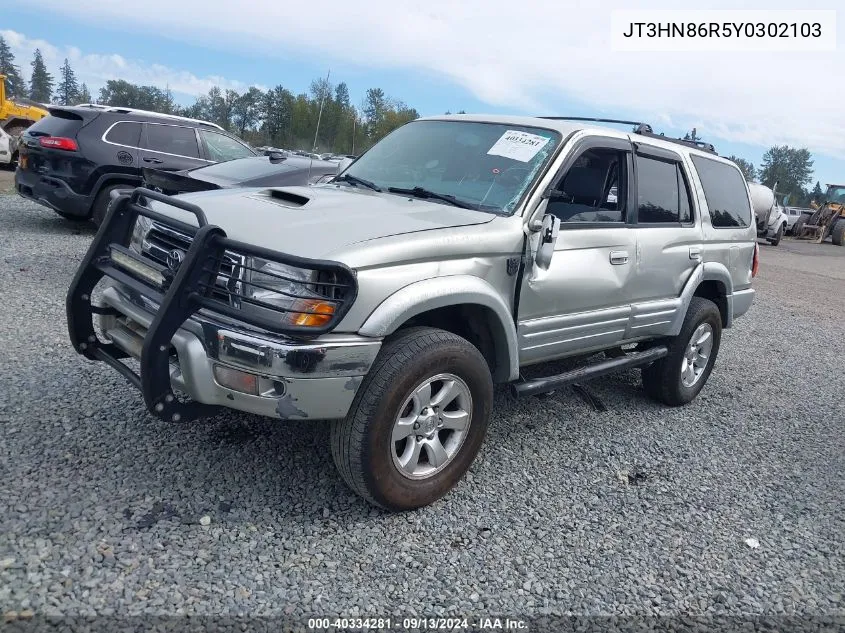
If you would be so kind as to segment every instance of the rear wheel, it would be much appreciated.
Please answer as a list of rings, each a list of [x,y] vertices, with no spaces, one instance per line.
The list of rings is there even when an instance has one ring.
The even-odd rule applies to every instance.
[[[104,220],[111,202],[111,193],[114,191],[131,189],[131,186],[123,184],[109,185],[102,188],[96,197],[92,208],[91,219],[98,228]]]
[[[800,238],[803,227],[806,222],[806,217],[802,215],[796,222],[793,228],[793,235]]]
[[[492,405],[493,387],[489,366],[477,348],[458,335],[432,328],[411,328],[386,343],[358,392],[346,418],[333,424],[331,435],[332,454],[339,472],[351,489],[371,503],[393,511],[413,509],[428,505],[444,495],[457,484],[469,468],[478,452],[485,436]]]
[[[841,218],[836,221],[836,223],[831,233],[832,240],[833,244],[840,246],[845,245],[845,219]]]
[[[722,329],[721,316],[718,308],[712,301],[699,297],[693,297],[680,333],[669,342],[669,355],[642,369],[642,378],[644,389],[649,396],[670,406],[679,406],[691,402],[699,393],[708,379],[714,365],[719,349]]]

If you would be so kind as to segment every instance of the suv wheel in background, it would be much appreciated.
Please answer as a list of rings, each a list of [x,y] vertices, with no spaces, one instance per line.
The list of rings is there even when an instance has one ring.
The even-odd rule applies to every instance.
[[[131,189],[131,185],[121,184],[109,185],[103,187],[98,194],[92,206],[91,219],[95,225],[99,228],[105,218],[111,199],[111,195],[112,191]]]
[[[717,306],[712,301],[697,296],[692,298],[680,334],[668,341],[669,352],[667,356],[642,369],[642,378],[644,389],[649,396],[670,406],[684,405],[692,401],[702,389],[712,371],[720,346],[722,327],[721,315]]]
[[[479,350],[465,339],[443,330],[419,326],[403,331],[385,343],[376,362],[360,387],[346,418],[333,424],[331,435],[332,454],[339,471],[350,488],[370,502],[392,511],[415,509],[432,503],[453,488],[468,470],[479,450],[485,436],[492,406],[493,386],[489,367]]]

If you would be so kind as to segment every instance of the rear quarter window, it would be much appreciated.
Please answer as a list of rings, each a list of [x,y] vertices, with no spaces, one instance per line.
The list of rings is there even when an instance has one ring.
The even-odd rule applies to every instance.
[[[691,158],[701,181],[713,226],[717,228],[744,228],[750,226],[751,220],[751,210],[746,183],[739,169],[731,165],[692,154]]]
[[[140,142],[141,128],[141,124],[137,122],[119,122],[110,128],[106,135],[105,140],[115,144],[133,147],[138,147]]]

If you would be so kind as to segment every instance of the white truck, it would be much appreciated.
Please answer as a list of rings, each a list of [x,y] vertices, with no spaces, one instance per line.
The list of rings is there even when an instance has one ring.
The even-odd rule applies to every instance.
[[[751,197],[755,218],[758,238],[765,238],[773,247],[778,245],[787,229],[788,223],[788,216],[784,208],[780,203],[775,193],[777,185],[773,189],[758,183],[749,182],[748,185]]]

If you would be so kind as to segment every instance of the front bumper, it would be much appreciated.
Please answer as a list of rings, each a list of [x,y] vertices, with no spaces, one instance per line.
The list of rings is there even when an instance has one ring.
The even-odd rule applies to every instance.
[[[172,388],[189,396],[193,401],[281,419],[335,419],[345,417],[358,388],[380,350],[381,340],[351,335],[329,334],[307,343],[267,335],[263,336],[200,317],[187,320],[171,339],[172,351],[169,365]],[[140,360],[144,338],[154,320],[155,306],[138,293],[108,280],[100,301],[108,308],[109,314],[99,316],[99,327],[105,338],[130,356]],[[257,375],[258,395],[252,395],[221,385],[215,377],[215,367]]]
[[[293,326],[237,309],[215,295],[221,287],[215,284],[224,254],[232,248],[273,261],[288,262],[293,257],[227,239],[221,228],[208,224],[201,209],[184,201],[139,188],[131,197],[120,195],[110,208],[71,284],[67,297],[68,331],[74,348],[87,358],[108,363],[141,391],[147,410],[164,420],[183,421],[215,414],[223,407],[284,419],[333,419],[345,416],[358,389],[380,349],[381,339],[331,333],[332,321],[303,335],[304,325]],[[157,285],[145,280],[144,267],[155,272],[165,270],[138,259],[136,267],[119,264],[114,252],[124,253],[138,213],[196,234],[181,263],[166,283]],[[199,229],[138,205],[142,191],[144,197],[163,201],[174,207],[197,215]],[[337,301],[336,324],[354,300],[357,285],[353,278],[345,287],[352,290]],[[343,264],[295,258],[297,265],[344,273]],[[122,360],[130,357],[140,361],[138,373]],[[92,298],[95,288],[103,288],[96,306]]]
[[[81,218],[86,218],[90,215],[92,203],[92,197],[79,194],[72,190],[68,184],[62,180],[17,168],[15,175],[15,188],[18,194],[41,204],[62,214]]]

